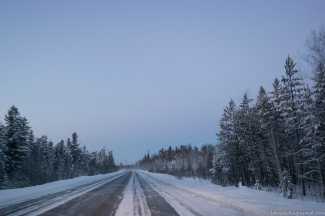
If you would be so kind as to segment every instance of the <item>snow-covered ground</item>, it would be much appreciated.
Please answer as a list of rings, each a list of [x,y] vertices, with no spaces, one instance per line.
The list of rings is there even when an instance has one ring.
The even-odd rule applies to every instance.
[[[325,203],[319,203],[312,201],[290,200],[284,198],[278,194],[262,191],[255,190],[245,187],[223,187],[213,184],[206,180],[187,178],[180,180],[175,177],[168,175],[155,173],[151,173],[141,170],[142,176],[146,176],[146,180],[174,207],[176,211],[182,215],[193,215],[192,211],[201,213],[203,215],[236,215],[236,209],[245,211],[249,215],[325,215]],[[216,209],[214,206],[220,204],[220,208],[216,213]],[[320,211],[319,214],[315,211]]]

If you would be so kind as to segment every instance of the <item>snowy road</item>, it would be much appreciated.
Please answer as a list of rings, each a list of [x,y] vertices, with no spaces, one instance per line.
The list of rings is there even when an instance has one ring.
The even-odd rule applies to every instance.
[[[108,185],[114,185],[114,190],[116,185],[117,184],[113,184],[117,181],[121,181],[124,179],[128,180],[129,173],[125,172],[117,172],[117,173],[106,175],[100,175],[93,178],[87,178],[83,177],[74,179],[55,182],[33,187],[0,191],[1,198],[0,207],[0,215],[39,215],[43,213],[46,215],[52,215],[48,210],[58,209],[68,203],[73,202],[83,197],[94,197],[95,192],[104,188]],[[79,215],[73,213],[64,215]],[[57,212],[55,215],[59,215]]]
[[[120,172],[94,177],[82,177],[70,180],[66,180],[28,188],[0,191],[1,197],[7,194],[8,200],[4,197],[0,198],[0,215],[54,215],[58,216],[62,215],[134,215],[253,215],[238,208],[235,208],[226,204],[212,200],[206,197],[192,193],[174,185],[167,181],[156,179],[146,172],[138,171],[120,171]]]
[[[92,215],[143,215],[147,216],[152,215],[184,215],[189,216],[194,215],[205,216],[216,215],[221,216],[232,215],[236,216],[255,215],[272,215],[271,211],[324,211],[325,207],[325,203],[321,203],[306,201],[284,199],[278,193],[274,193],[254,190],[246,187],[224,187],[218,186],[206,180],[187,178],[180,179],[166,174],[150,173],[146,171],[121,170],[117,172],[103,175],[89,176],[85,176],[72,179],[58,181],[36,186],[17,189],[0,190],[0,216],[5,215],[53,215],[57,216]]]
[[[147,202],[152,215],[184,215],[188,216],[195,215],[203,216],[208,215],[230,215],[237,216],[254,215],[252,212],[248,213],[239,208],[235,208],[221,202],[217,202],[214,200],[207,197],[196,194],[175,185],[170,181],[165,181],[161,179],[155,178],[148,173],[139,171],[134,175],[138,178],[142,189],[146,197]]]

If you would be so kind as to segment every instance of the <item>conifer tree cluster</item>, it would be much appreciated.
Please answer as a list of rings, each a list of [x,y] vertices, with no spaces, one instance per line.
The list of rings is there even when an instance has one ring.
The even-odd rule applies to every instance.
[[[69,138],[64,142],[63,140],[55,145],[45,136],[38,138],[35,137],[26,118],[21,116],[17,108],[12,106],[5,117],[4,125],[0,123],[0,189],[23,187],[36,185],[58,180],[67,179],[85,175],[92,175],[108,173],[116,170],[112,150],[107,153],[105,148],[98,152],[88,152],[85,146],[81,146],[79,142],[77,133],[73,133],[71,139]]]
[[[287,57],[284,67],[284,74],[281,79],[274,79],[272,91],[268,92],[261,86],[255,104],[245,93],[238,107],[232,99],[225,109],[220,122],[220,131],[217,135],[219,140],[213,160],[213,177],[218,184],[225,185],[234,185],[241,181],[243,185],[251,186],[258,182],[265,186],[278,187],[285,198],[293,198],[293,185],[297,185],[305,197],[307,188],[315,187],[313,192],[324,199],[325,195],[325,80],[324,62],[325,58],[325,32],[323,28],[318,33],[313,32],[308,40],[309,53],[308,58],[313,70],[313,85],[310,89],[299,74],[293,59]]]
[[[209,179],[210,175],[209,171],[212,167],[212,160],[215,149],[213,145],[209,144],[205,144],[199,149],[190,145],[182,145],[174,149],[170,146],[166,150],[162,148],[158,154],[154,154],[151,156],[147,154],[136,164],[138,168],[144,169],[153,172],[164,173],[173,175],[179,177],[197,177],[205,179]]]

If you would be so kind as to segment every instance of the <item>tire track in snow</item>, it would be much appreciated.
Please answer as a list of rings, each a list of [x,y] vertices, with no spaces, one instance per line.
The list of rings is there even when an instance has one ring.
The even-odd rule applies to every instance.
[[[139,173],[135,172],[136,178],[138,178],[141,187],[144,193],[147,202],[151,212],[151,215],[155,216],[162,215],[179,215],[171,205],[155,190],[151,187],[151,186]]]
[[[8,215],[12,216],[21,215],[37,215],[56,207],[63,204],[68,201],[91,191],[125,175],[125,172],[107,178],[91,182],[74,187],[69,188],[64,191],[59,192],[46,195],[33,199],[20,202],[10,205],[5,206],[2,208],[0,208],[0,215]]]
[[[151,212],[150,211],[143,192],[137,177],[134,171],[132,171],[132,175],[127,187],[126,188],[124,192],[123,199],[119,205],[119,206],[115,214],[121,216],[125,215],[146,216],[151,216]]]
[[[191,192],[175,186],[169,183],[153,178],[147,174],[141,173],[154,190],[162,196],[171,204],[180,215],[215,215],[226,216],[231,215],[238,216],[255,215],[243,210],[227,204],[213,200],[203,196]]]
[[[115,215],[116,210],[123,197],[123,192],[126,186],[129,181],[132,174],[131,172],[126,172],[125,174],[89,192],[75,198],[63,204],[44,213],[43,215],[50,216],[63,216],[70,215],[87,216],[94,215],[98,216]]]

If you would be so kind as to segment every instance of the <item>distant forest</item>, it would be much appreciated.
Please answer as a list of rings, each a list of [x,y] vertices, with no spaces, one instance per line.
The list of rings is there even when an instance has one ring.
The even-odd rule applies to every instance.
[[[178,176],[199,177],[206,179],[210,179],[217,184],[225,186],[241,184],[247,186],[254,186],[257,190],[262,187],[277,188],[282,195],[287,198],[294,198],[295,186],[305,197],[307,186],[313,195],[324,200],[325,196],[325,72],[324,64],[325,60],[325,31],[323,27],[318,32],[313,31],[307,40],[308,53],[306,55],[306,61],[310,64],[313,71],[311,80],[304,80],[299,72],[293,59],[288,56],[284,65],[284,74],[280,79],[276,78],[273,83],[273,89],[268,92],[261,86],[255,102],[245,93],[238,106],[232,99],[225,108],[219,123],[221,129],[217,134],[218,145],[203,145],[200,150],[196,147],[184,146],[159,150],[158,154],[151,155],[147,154],[137,163],[138,167],[154,172],[167,173]],[[306,81],[312,83],[311,88]]]
[[[26,118],[21,116],[17,108],[12,106],[5,117],[5,124],[0,124],[0,188],[4,189],[31,186],[45,183],[53,181],[72,178],[84,175],[91,175],[102,174],[112,172],[117,169],[114,162],[113,152],[103,149],[98,152],[88,152],[85,146],[81,146],[79,142],[77,133],[73,133],[71,139],[69,138],[64,142],[63,140],[55,145],[45,136],[38,138],[35,137]]]

